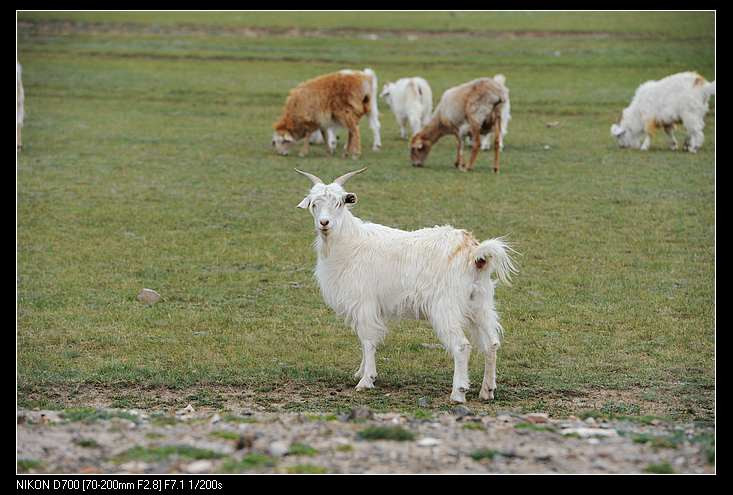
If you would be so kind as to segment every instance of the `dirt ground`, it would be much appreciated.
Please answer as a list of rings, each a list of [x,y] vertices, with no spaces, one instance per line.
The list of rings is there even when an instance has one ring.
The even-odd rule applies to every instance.
[[[590,418],[553,418],[541,413],[476,414],[461,405],[449,411],[412,416],[398,413],[376,413],[361,407],[340,415],[259,412],[247,409],[227,412],[204,408],[196,409],[190,405],[175,412],[128,409],[87,408],[59,410],[17,410],[17,471],[29,473],[216,473],[233,472],[270,473],[715,473],[713,428],[689,423],[613,421]]]

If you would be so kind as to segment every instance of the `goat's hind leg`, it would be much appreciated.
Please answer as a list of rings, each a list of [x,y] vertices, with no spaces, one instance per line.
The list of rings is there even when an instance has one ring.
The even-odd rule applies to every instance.
[[[484,309],[480,311],[472,328],[474,340],[484,355],[485,361],[483,380],[479,395],[479,398],[483,400],[490,400],[494,399],[494,394],[497,387],[496,376],[497,352],[500,346],[501,340],[501,327],[499,323],[497,313],[492,309]]]
[[[432,324],[437,335],[442,344],[450,351],[454,359],[454,370],[452,387],[452,391],[450,397],[450,401],[461,403],[465,402],[465,394],[469,389],[470,385],[468,373],[468,368],[471,346],[464,334],[459,323],[460,318],[451,318],[450,311],[437,311],[436,313],[441,315],[432,319]]]

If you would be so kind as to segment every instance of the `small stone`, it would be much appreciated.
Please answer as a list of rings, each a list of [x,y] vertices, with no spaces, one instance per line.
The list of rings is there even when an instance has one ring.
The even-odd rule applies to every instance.
[[[248,432],[240,435],[236,445],[236,450],[248,449],[252,448],[256,437],[252,432]]]
[[[512,417],[509,415],[505,414],[501,414],[496,417],[496,419],[497,421],[502,422],[510,422],[512,421]]]
[[[581,427],[579,428],[568,428],[561,430],[561,434],[566,435],[576,434],[582,438],[587,438],[595,436],[600,437],[612,437],[619,436],[615,429],[585,428]]]
[[[558,121],[551,121],[553,122],[548,122],[546,123],[546,127],[551,128],[556,127],[561,123]]]
[[[591,425],[595,425],[596,424],[596,420],[592,417],[587,417],[584,422],[587,424]]]
[[[137,295],[137,299],[141,302],[148,304],[153,304],[159,301],[161,298],[160,294],[154,290],[146,288],[143,288],[139,294]]]
[[[421,447],[431,447],[439,445],[441,442],[440,440],[435,438],[429,437],[425,437],[417,442],[417,445]]]
[[[275,441],[270,444],[268,448],[268,451],[272,457],[281,457],[287,454],[289,450],[289,444],[283,441]]]
[[[221,421],[222,418],[221,417],[218,413],[216,413],[211,417],[210,422],[210,424],[215,424]]]
[[[373,418],[373,413],[368,407],[364,406],[359,406],[359,407],[352,409],[349,414],[348,419],[351,420],[364,420]]]
[[[208,472],[212,470],[213,466],[212,462],[208,460],[199,460],[188,464],[185,468],[185,472],[195,474]]]
[[[123,471],[132,472],[144,472],[148,468],[148,464],[141,461],[131,461],[120,465],[120,469]]]
[[[463,405],[458,405],[454,407],[453,407],[451,411],[451,412],[459,418],[460,418],[467,416],[471,416],[475,414],[470,410],[470,409]]]
[[[417,402],[418,407],[422,408],[426,408],[430,406],[430,400],[426,397],[420,397]]]
[[[549,417],[547,413],[532,413],[525,415],[525,419],[530,423],[536,424],[547,423]]]
[[[545,150],[550,150],[551,147],[548,145],[544,145],[543,148]]]

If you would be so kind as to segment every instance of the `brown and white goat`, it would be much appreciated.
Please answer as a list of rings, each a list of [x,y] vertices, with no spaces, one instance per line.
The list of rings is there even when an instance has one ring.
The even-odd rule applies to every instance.
[[[502,83],[491,78],[480,78],[449,89],[445,91],[430,121],[410,141],[411,160],[414,166],[423,166],[431,148],[441,137],[451,134],[455,136],[457,144],[457,154],[455,165],[461,171],[472,170],[481,145],[481,135],[492,131],[494,138],[494,173],[499,171],[499,156],[502,106],[508,101],[508,91]],[[462,149],[461,128],[467,125],[472,141],[472,153],[467,165],[463,162]]]
[[[300,156],[308,154],[310,134],[319,130],[326,136],[329,130],[340,125],[348,130],[348,139],[345,152],[355,158],[361,153],[359,122],[363,116],[369,114],[371,120],[377,116],[372,116],[376,108],[376,76],[370,68],[363,71],[341,71],[320,76],[302,83],[291,90],[285,104],[283,115],[273,126],[274,130],[272,144],[278,154],[287,155],[292,145],[300,139],[305,139]],[[374,145],[376,149],[380,146],[377,127]],[[329,143],[329,151],[332,155],[336,148]]]

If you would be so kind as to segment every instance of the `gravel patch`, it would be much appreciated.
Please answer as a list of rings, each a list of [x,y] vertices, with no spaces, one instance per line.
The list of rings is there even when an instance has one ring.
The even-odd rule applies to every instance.
[[[17,472],[54,473],[208,473],[239,472],[290,473],[306,472],[347,473],[630,473],[670,471],[677,473],[714,473],[714,429],[685,423],[640,424],[626,421],[594,421],[592,425],[577,418],[552,418],[541,412],[529,414],[473,415],[469,411],[435,412],[431,419],[417,418],[398,413],[377,413],[361,409],[340,416],[324,413],[247,413],[195,410],[191,406],[174,413],[117,409],[91,409],[79,412],[18,410]],[[390,431],[386,438],[359,434],[364,431]],[[395,435],[400,429],[410,434]]]

